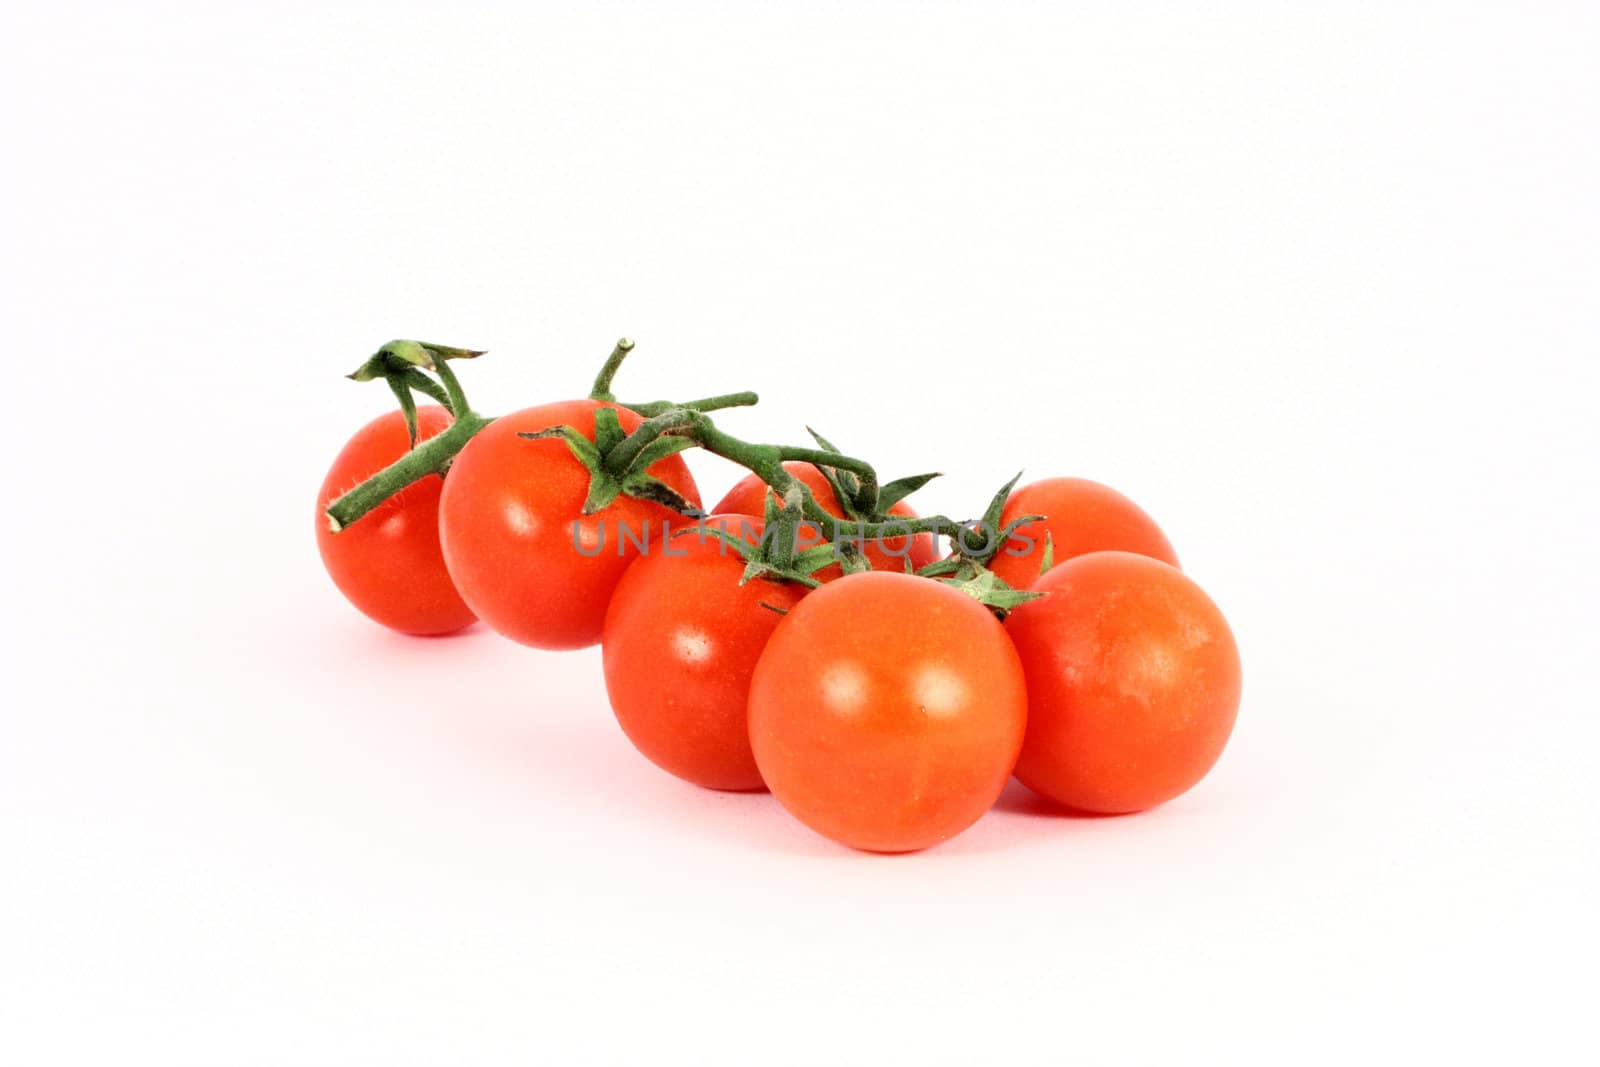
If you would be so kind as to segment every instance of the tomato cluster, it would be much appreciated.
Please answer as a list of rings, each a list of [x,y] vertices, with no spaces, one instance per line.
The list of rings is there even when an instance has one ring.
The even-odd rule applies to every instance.
[[[1150,517],[1120,493],[1081,478],[1048,478],[997,496],[989,524],[920,520],[903,499],[842,473],[847,457],[791,448],[781,466],[754,446],[743,452],[697,413],[673,407],[649,420],[596,388],[598,398],[550,403],[477,424],[457,451],[429,467],[422,459],[453,423],[452,408],[409,405],[362,428],[335,460],[318,498],[318,541],[326,568],[348,600],[377,622],[413,634],[442,634],[481,621],[508,638],[543,650],[602,645],[606,690],[620,726],[637,749],[663,770],[706,789],[770,790],[783,807],[820,834],[858,849],[890,853],[926,848],[961,832],[991,807],[1011,777],[1066,809],[1092,813],[1134,812],[1171,800],[1197,783],[1218,759],[1232,729],[1241,688],[1238,652],[1226,621],[1202,589],[1181,571],[1170,542]],[[693,443],[671,433],[698,433],[698,443],[753,468],[703,519],[699,490],[678,452]],[[345,525],[335,503],[358,484],[407,464],[425,472]],[[820,520],[860,521],[865,514],[879,533],[841,549]],[[958,535],[978,529],[995,544],[978,554]],[[934,529],[952,537],[952,553],[941,562]],[[414,369],[389,364],[381,368],[394,382]],[[452,391],[455,414],[467,419],[464,398]]]

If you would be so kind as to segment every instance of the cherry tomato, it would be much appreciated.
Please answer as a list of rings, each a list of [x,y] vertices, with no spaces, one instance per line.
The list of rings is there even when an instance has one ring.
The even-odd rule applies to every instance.
[[[697,785],[719,790],[756,790],[764,787],[749,742],[746,712],[752,672],[771,633],[807,589],[803,585],[757,579],[740,585],[745,563],[740,555],[713,534],[687,528],[674,534],[667,548],[639,558],[627,571],[613,595],[604,626],[603,659],[607,691],[619,724],[639,751],[664,770]],[[746,516],[716,517],[706,521],[738,536],[741,523],[758,538],[762,524]]]
[[[935,535],[924,533],[911,536],[894,536],[868,540],[862,545],[863,554],[874,570],[904,572],[906,557],[910,558],[913,568],[918,568],[934,561],[938,557]],[[717,514],[735,514],[760,517],[765,515],[765,503],[772,490],[758,476],[751,474],[735,484],[713,510]],[[809,488],[819,506],[829,514],[843,518],[846,513],[825,477],[814,465],[804,462],[786,462],[783,468]],[[812,523],[804,523],[800,537],[801,547],[822,543],[822,533]],[[918,514],[903,500],[891,507],[889,515],[914,519]],[[823,581],[839,576],[843,570],[836,564],[817,572],[815,577]],[[842,530],[848,534],[851,528],[847,523]]]
[[[1046,479],[1018,488],[1009,497],[1002,515],[1002,525],[1026,514],[1041,514],[1047,518],[1027,524],[994,558],[989,567],[1015,588],[1029,588],[1040,576],[1047,534],[1052,542],[1054,564],[1094,551],[1117,550],[1145,555],[1178,567],[1178,559],[1169,541],[1153,520],[1130,499],[1102,484],[1085,479],[1063,477]]]
[[[317,497],[316,530],[319,551],[326,570],[345,597],[364,614],[383,625],[406,633],[428,635],[449,633],[470,625],[476,618],[452,584],[440,548],[438,514],[442,480],[431,476],[411,485],[336,535],[329,529],[325,509],[334,499],[403,456],[411,447],[403,414],[396,410],[370,421],[349,440],[330,468]],[[431,404],[417,409],[419,440],[434,436],[450,426],[452,418],[445,408]]]
[[[1134,812],[1160,804],[1192,788],[1217,761],[1232,731],[1241,695],[1240,661],[1234,639],[1222,614],[1199,586],[1176,568],[1148,557],[1124,552],[1097,552],[1070,559],[1037,580],[1032,588],[1050,595],[1018,606],[1004,624],[1021,657],[1029,698],[1028,729],[1015,775],[1029,788],[1067,807],[1098,813]]]
[[[517,435],[569,424],[593,440],[596,409],[616,406],[585,399],[536,406],[498,418],[469,441],[450,466],[440,502],[440,533],[445,562],[465,602],[494,630],[518,642],[545,649],[576,649],[598,643],[611,593],[627,567],[643,550],[658,551],[666,530],[693,521],[664,506],[623,495],[594,515],[582,516],[590,474],[561,438],[531,440]],[[659,460],[648,472],[698,507],[699,493],[680,455]],[[622,429],[629,432],[642,421],[632,410],[616,408]]]
[[[749,698],[749,729],[758,768],[776,798],[805,824],[834,840],[859,849],[888,852],[918,850],[944,841],[976,821],[995,801],[1010,776],[1024,734],[1027,700],[1020,662],[1000,623],[979,602],[935,580],[890,572],[865,572],[844,577],[809,593],[778,626],[756,666]]]

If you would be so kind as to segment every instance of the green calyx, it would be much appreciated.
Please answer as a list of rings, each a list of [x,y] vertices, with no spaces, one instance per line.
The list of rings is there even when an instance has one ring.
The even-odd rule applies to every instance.
[[[939,580],[978,600],[1002,618],[1018,605],[1047,595],[1026,590],[1019,590],[1005,582],[988,565],[1010,542],[1015,533],[1025,524],[1040,520],[1044,516],[1033,514],[1022,516],[1005,525],[1001,523],[1005,504],[1021,475],[1021,471],[995,493],[981,518],[976,523],[960,526],[948,532],[953,554],[916,571],[918,575]],[[1048,569],[1053,556],[1053,546],[1047,537],[1044,569]]]
[[[756,545],[725,530],[706,527],[706,532],[737,552],[746,564],[739,584],[759,579],[777,582],[792,582],[814,588],[821,584],[814,574],[838,559],[835,546],[825,542],[800,548],[800,531],[804,522],[805,487],[797,482],[788,488],[782,500],[770,495],[767,500],[762,536]]]
[[[473,411],[458,380],[448,364],[450,360],[478,358],[483,351],[398,339],[383,346],[347,377],[357,381],[384,380],[395,394],[408,429],[410,448],[399,460],[329,503],[325,513],[329,529],[338,533],[411,484],[431,475],[443,475],[451,462],[468,441],[493,420]],[[443,405],[453,416],[451,427],[419,444],[416,400],[418,392]]]
[[[410,340],[395,340],[386,344],[347,377],[356,381],[367,381],[412,369],[437,371],[440,364],[448,360],[476,358],[485,354],[485,350],[475,350]]]
[[[1026,524],[1043,519],[1042,515],[1033,514],[1021,516],[1002,526],[1004,507],[1012,490],[1021,476],[1020,472],[995,493],[980,519],[973,523],[959,525],[944,532],[951,538],[954,560],[986,566],[1005,548],[1019,529]],[[917,572],[926,574],[930,569],[948,561],[941,561]]]
[[[682,438],[661,438],[640,449],[624,454],[618,447],[627,437],[620,424],[616,409],[603,407],[596,411],[594,441],[572,426],[558,426],[535,432],[521,432],[518,436],[532,440],[559,437],[590,474],[590,482],[582,514],[591,515],[603,510],[624,494],[661,505],[686,516],[699,517],[705,513],[669,486],[649,473],[649,468],[661,460],[692,447],[695,442]]]
[[[1028,590],[1019,590],[1007,583],[986,566],[971,559],[953,556],[929,565],[917,571],[917,575],[938,580],[977,600],[1003,618],[1018,605],[1042,597],[1047,594]]]
[[[384,380],[395,394],[406,422],[412,447],[416,447],[418,431],[415,393],[421,393],[439,403],[457,417],[469,410],[453,373],[444,366],[451,359],[472,359],[483,355],[484,351],[461,348],[411,340],[394,340],[385,345],[346,377],[356,381]],[[431,378],[423,371],[430,371],[440,376],[439,382]]]
[[[937,472],[904,477],[880,486],[875,476],[865,477],[850,469],[816,462],[816,467],[828,484],[847,519],[857,522],[883,522],[892,520],[890,510],[908,496],[942,475]],[[828,456],[841,456],[840,449],[808,425],[807,431]]]

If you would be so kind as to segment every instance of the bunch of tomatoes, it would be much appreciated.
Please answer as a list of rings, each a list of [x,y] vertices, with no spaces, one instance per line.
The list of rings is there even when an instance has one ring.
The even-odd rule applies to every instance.
[[[446,634],[478,621],[522,645],[553,650],[602,645],[606,693],[625,735],[657,767],[705,789],[767,791],[816,832],[856,849],[892,853],[927,848],[960,833],[992,806],[1011,776],[1067,810],[1124,814],[1156,806],[1192,788],[1219,759],[1235,720],[1242,684],[1236,643],[1218,607],[1183,571],[1163,530],[1130,499],[1096,482],[1061,476],[1003,489],[978,521],[920,517],[904,499],[932,475],[880,484],[872,467],[818,438],[818,448],[749,444],[720,431],[707,412],[754,402],[753,394],[629,405],[610,394],[611,380],[632,345],[620,341],[588,397],[543,404],[491,419],[472,411],[450,364],[481,353],[416,342],[391,342],[351,377],[388,381],[401,407],[361,427],[333,462],[317,500],[317,539],[326,570],[352,604],[380,624],[414,635]],[[696,446],[747,466],[751,472],[707,512],[681,452]]]

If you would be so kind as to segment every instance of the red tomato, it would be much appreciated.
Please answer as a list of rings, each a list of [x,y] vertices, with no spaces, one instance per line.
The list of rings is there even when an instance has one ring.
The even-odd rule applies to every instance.
[[[1178,559],[1168,539],[1152,519],[1131,500],[1107,486],[1086,479],[1061,477],[1042,480],[1016,489],[1008,499],[1001,520],[1004,525],[1026,514],[1042,514],[1046,520],[1027,523],[989,565],[1009,585],[1028,589],[1040,576],[1047,533],[1052,541],[1054,564],[1092,552],[1110,550],[1131,552],[1155,558],[1177,567]]]
[[[442,480],[431,476],[411,485],[338,534],[329,529],[325,509],[334,499],[405,455],[411,445],[403,414],[396,410],[370,421],[350,439],[333,463],[317,496],[316,535],[323,564],[339,589],[353,605],[373,620],[404,633],[431,635],[449,633],[470,625],[476,618],[452,584],[440,549],[438,515]],[[418,408],[418,440],[436,435],[451,425],[452,418],[444,407],[431,405]]]
[[[866,541],[863,545],[864,555],[874,570],[903,571],[908,555],[915,569],[934,561],[938,557],[935,535],[924,533],[913,537],[901,536]],[[717,514],[734,514],[764,517],[766,499],[771,493],[770,487],[753,473],[734,485],[713,510]],[[824,476],[814,465],[804,462],[786,462],[783,468],[809,488],[819,506],[829,514],[842,518],[846,513]],[[800,536],[801,548],[822,543],[822,532],[814,524],[805,523]],[[889,515],[914,519],[918,514],[903,500],[890,508]],[[817,573],[816,578],[826,581],[843,573],[836,563]],[[847,523],[841,529],[846,534],[851,533],[851,524]]]
[[[755,669],[749,701],[750,737],[758,768],[776,798],[805,824],[834,840],[864,850],[891,852],[916,850],[942,842],[972,824],[993,804],[1010,776],[1025,730],[1027,699],[1020,662],[999,621],[975,600],[938,581],[890,572],[865,572],[844,577],[809,593],[777,627]]]
[[[449,572],[466,603],[494,630],[523,644],[546,649],[576,649],[598,643],[611,593],[643,543],[656,552],[666,529],[693,521],[663,506],[624,495],[594,515],[581,515],[590,480],[588,471],[560,438],[530,440],[517,435],[569,424],[593,440],[596,409],[611,405],[585,399],[540,405],[498,418],[469,441],[450,466],[440,504],[440,537]],[[698,507],[699,493],[680,455],[658,461],[649,472]],[[642,421],[634,412],[617,407],[622,429],[630,432]]]
[[[642,557],[629,568],[613,595],[604,625],[603,654],[606,689],[620,726],[640,752],[664,770],[702,787],[725,790],[756,790],[764,787],[750,745],[746,714],[751,675],[771,633],[785,617],[776,610],[789,610],[807,590],[803,585],[758,579],[740,585],[745,560],[717,537],[693,528],[674,533],[669,548]],[[742,522],[758,537],[762,524],[744,515],[709,519],[737,536]]]
[[[1031,789],[1066,806],[1090,812],[1121,813],[1142,810],[1174,798],[1195,785],[1218,760],[1233,727],[1241,695],[1240,661],[1234,639],[1222,614],[1199,586],[1176,568],[1148,557],[1124,552],[1098,552],[1074,558],[1045,574],[1033,587],[1050,595],[1015,608],[1005,624],[1022,660],[1029,698],[1028,729],[1015,775]]]

